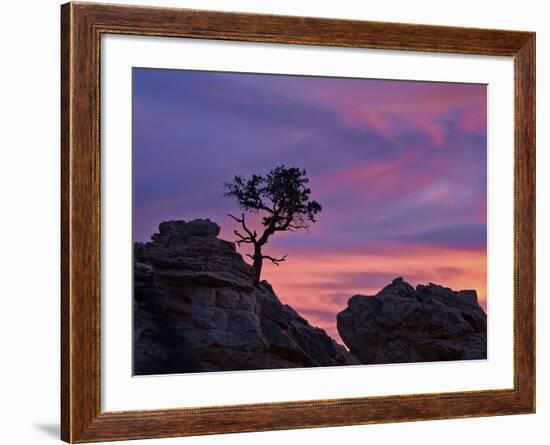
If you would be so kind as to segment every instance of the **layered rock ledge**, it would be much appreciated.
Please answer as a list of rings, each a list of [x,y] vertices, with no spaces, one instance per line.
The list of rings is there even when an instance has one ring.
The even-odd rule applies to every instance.
[[[197,219],[189,222],[177,221],[162,222],[151,242],[134,244],[134,375],[234,370],[327,366],[359,364],[359,360],[331,338],[321,329],[312,326],[290,306],[282,304],[267,281],[255,285],[253,270],[236,251],[234,244],[217,238],[220,228],[213,221]]]

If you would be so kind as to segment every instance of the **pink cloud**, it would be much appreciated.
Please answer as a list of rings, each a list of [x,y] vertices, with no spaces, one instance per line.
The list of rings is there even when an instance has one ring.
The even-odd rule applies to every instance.
[[[459,122],[460,129],[468,133],[478,133],[486,131],[486,89],[479,85],[381,81],[375,81],[365,88],[361,83],[343,83],[335,88],[318,90],[314,92],[318,100],[326,103],[340,113],[349,125],[369,124],[387,138],[392,138],[401,126],[418,129],[427,133],[437,146],[444,146],[447,132],[445,118],[450,112],[459,111],[462,115]]]
[[[451,163],[450,159],[434,158],[421,163],[422,168],[418,167],[421,151],[412,149],[398,159],[370,161],[335,171],[322,177],[317,181],[315,190],[320,197],[326,194],[330,195],[335,191],[348,190],[353,192],[358,204],[366,205],[376,203],[384,203],[390,198],[401,199],[405,197],[415,195],[415,204],[420,199],[434,203],[448,203],[456,189],[457,185],[436,179],[444,176]],[[378,208],[377,218],[383,217],[383,206]],[[438,178],[426,173],[426,171],[438,171]],[[370,218],[375,216],[370,214]]]

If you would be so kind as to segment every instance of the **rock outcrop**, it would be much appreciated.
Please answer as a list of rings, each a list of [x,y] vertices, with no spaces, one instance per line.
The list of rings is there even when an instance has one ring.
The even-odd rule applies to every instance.
[[[427,286],[419,285],[415,289],[401,278],[397,278],[374,296],[354,295],[348,302],[348,307],[337,315],[337,328],[342,339],[351,352],[359,357],[363,364],[401,363],[455,360],[487,359],[487,318],[485,312],[478,304],[476,292],[471,290],[456,291],[431,283]]]
[[[312,326],[288,305],[282,304],[266,280],[256,286],[252,267],[243,261],[234,244],[217,238],[220,228],[214,222],[199,219],[188,222],[178,221],[162,222],[151,242],[134,244],[134,374],[139,375],[190,372],[345,365],[360,363],[356,357],[318,328]]]

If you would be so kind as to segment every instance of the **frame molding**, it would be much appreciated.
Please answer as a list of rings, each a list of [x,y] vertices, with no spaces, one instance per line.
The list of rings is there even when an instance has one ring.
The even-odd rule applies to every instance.
[[[300,428],[528,413],[535,413],[535,33],[526,32],[282,16],[72,2],[61,6],[61,311],[61,438],[70,443]],[[100,40],[103,33],[368,48],[508,56],[514,57],[515,83],[514,339],[514,389],[324,400],[125,412],[102,412],[100,401],[100,136]]]

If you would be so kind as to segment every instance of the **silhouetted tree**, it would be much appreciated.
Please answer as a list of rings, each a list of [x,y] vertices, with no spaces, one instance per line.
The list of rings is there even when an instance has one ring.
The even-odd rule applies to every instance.
[[[277,266],[286,259],[287,255],[277,258],[263,254],[262,248],[271,236],[277,232],[286,231],[308,230],[310,224],[316,221],[315,216],[322,210],[322,206],[317,202],[310,199],[311,189],[306,185],[310,182],[306,175],[306,171],[297,167],[287,168],[282,165],[273,169],[266,175],[252,175],[249,179],[238,175],[232,181],[224,184],[225,191],[224,196],[236,199],[241,209],[253,213],[262,212],[264,215],[262,219],[263,231],[260,235],[246,225],[244,212],[240,218],[230,214],[228,215],[242,226],[242,231],[235,230],[234,234],[238,237],[237,244],[252,244],[254,251],[253,255],[247,254],[253,261],[256,282],[260,281],[263,259],[269,260]]]

